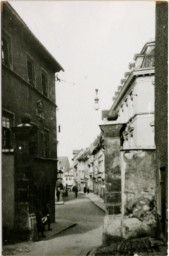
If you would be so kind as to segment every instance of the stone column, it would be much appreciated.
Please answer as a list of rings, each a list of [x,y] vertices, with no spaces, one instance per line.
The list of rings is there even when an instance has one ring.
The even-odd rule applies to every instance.
[[[120,148],[120,129],[122,128],[122,124],[106,124],[104,125],[100,125],[100,127],[103,132],[104,139],[105,169],[105,184],[106,188],[105,193],[105,197],[106,213],[104,221],[103,244],[109,245],[112,242],[122,239],[122,198],[121,183]]]

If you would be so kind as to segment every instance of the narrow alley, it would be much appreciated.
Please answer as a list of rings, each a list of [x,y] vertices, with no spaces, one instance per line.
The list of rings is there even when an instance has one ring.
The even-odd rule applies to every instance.
[[[162,256],[167,256],[168,236],[168,60],[168,5],[166,1],[58,1],[22,1],[12,0],[10,1],[1,1],[1,64],[2,68],[1,145],[1,210],[1,238],[2,255],[11,256]]]

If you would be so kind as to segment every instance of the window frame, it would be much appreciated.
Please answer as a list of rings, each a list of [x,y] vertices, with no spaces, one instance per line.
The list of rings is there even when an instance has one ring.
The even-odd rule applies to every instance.
[[[10,151],[14,149],[14,135],[12,131],[12,127],[14,127],[15,118],[15,114],[14,113],[7,110],[2,109],[2,125],[1,123],[2,131],[2,150],[3,152]],[[10,136],[9,134],[10,138],[10,144],[9,142],[10,147],[4,147],[3,129],[4,128],[3,125],[3,117],[8,118],[10,121],[10,125],[9,130]]]
[[[3,64],[11,69],[12,69],[12,52],[11,47],[12,45],[11,40],[11,36],[6,31],[2,30],[1,43],[1,56],[2,64]],[[2,43],[3,39],[7,41],[8,55],[8,63],[5,63],[2,58],[2,54],[3,48]]]
[[[49,133],[49,129],[45,128],[41,130],[39,130],[38,135],[38,156],[44,158],[48,158],[49,156],[49,137],[50,137]],[[46,143],[45,140],[46,142],[45,138],[45,134],[47,134],[47,144],[44,143]]]
[[[48,75],[47,71],[43,68],[41,68],[41,85],[42,93],[45,97],[49,97],[49,82]],[[42,77],[44,74],[46,81],[46,87],[45,85],[46,89],[46,93],[44,92],[45,90],[44,90]]]
[[[35,73],[35,63],[34,65],[35,62],[33,58],[32,59],[32,55],[31,57],[27,52],[26,57],[26,61],[27,75],[27,80],[30,85],[36,88]],[[32,80],[30,79],[29,78],[28,63],[29,62],[30,62],[32,66]]]
[[[45,128],[44,129],[44,135],[48,135],[46,136],[47,140],[46,142],[48,143],[45,145],[44,144],[44,153],[45,151],[44,157],[46,157],[46,159],[49,155],[49,129]],[[43,143],[45,144],[45,142]]]

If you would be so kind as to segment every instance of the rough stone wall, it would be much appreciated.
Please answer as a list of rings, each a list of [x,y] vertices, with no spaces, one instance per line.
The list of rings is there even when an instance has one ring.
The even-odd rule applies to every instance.
[[[109,215],[113,214],[117,214],[121,213],[121,179],[120,158],[120,142],[119,138],[111,138],[107,137],[104,139],[105,153],[105,182],[106,186],[105,201],[107,212]]]
[[[107,245],[114,241],[145,236],[148,235],[155,235],[156,227],[156,204],[155,200],[156,182],[155,176],[156,166],[155,150],[145,150],[121,151],[120,144],[120,139],[119,132],[122,127],[118,124],[116,125],[105,125],[101,126],[104,132],[105,164],[105,180],[106,190],[105,194],[106,214],[104,221],[103,244]]]
[[[155,151],[149,151],[143,150],[145,151],[140,151],[122,152],[123,156],[124,165],[124,178],[125,176],[124,185],[124,193],[123,197],[124,211],[125,218],[135,218],[152,228],[153,233],[156,226],[156,204],[155,200],[156,184],[156,164]]]
[[[122,216],[121,211],[121,178],[120,155],[120,139],[119,132],[122,126],[121,124],[117,124],[113,125],[101,125],[100,127],[103,132],[104,136],[104,153],[105,175],[105,195],[106,215],[104,221],[103,240],[103,244],[107,245],[113,241],[118,240],[122,238],[121,219]]]

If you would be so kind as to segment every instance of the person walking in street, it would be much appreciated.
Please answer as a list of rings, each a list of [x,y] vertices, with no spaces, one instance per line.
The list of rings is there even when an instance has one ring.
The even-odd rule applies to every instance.
[[[57,188],[57,194],[56,192],[57,197],[57,201],[61,200],[60,199],[60,187]]]
[[[86,185],[84,188],[84,193],[86,193]]]
[[[75,194],[76,199],[78,195],[78,190],[77,186],[74,186],[73,190]]]
[[[39,239],[39,233],[41,233],[42,237],[45,238],[46,237],[43,232],[44,230],[44,226],[42,221],[43,215],[42,217],[42,213],[40,209],[37,209],[36,214],[37,229],[38,235],[38,241]]]
[[[50,204],[49,203],[47,204],[46,205],[44,209],[44,216],[47,217],[47,221],[43,224],[47,224],[48,226],[48,230],[52,230],[50,226]]]

